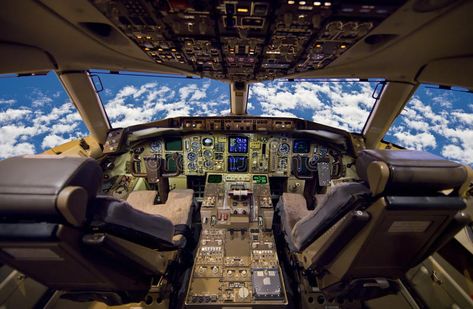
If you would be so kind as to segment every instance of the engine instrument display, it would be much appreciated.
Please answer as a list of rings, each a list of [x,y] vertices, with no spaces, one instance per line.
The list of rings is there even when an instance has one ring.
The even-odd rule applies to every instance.
[[[310,151],[310,144],[308,141],[304,140],[295,140],[293,146],[293,152],[296,153],[309,153]]]
[[[229,156],[228,159],[228,172],[247,172],[248,170],[248,158],[245,156]]]
[[[257,184],[266,184],[267,182],[267,177],[264,175],[253,175],[253,182]]]
[[[248,151],[248,137],[243,136],[239,136],[237,137],[229,137],[228,141],[229,149],[229,153],[247,153]]]

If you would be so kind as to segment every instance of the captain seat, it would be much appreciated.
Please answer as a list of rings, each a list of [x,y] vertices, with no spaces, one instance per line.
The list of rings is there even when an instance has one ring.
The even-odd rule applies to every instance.
[[[362,181],[338,184],[332,187],[327,194],[320,198],[315,209],[311,211],[307,210],[305,198],[300,194],[284,193],[277,205],[281,218],[281,227],[287,241],[289,249],[307,272],[315,274],[319,286],[330,298],[341,297],[356,299],[367,299],[395,292],[397,287],[395,280],[404,275],[406,271],[417,264],[437,250],[471,220],[462,210],[467,206],[461,196],[467,191],[473,175],[471,168],[455,163],[425,152],[405,150],[364,150],[359,153],[356,163],[357,172]]]
[[[182,248],[181,243],[175,241],[175,224],[165,216],[139,211],[126,202],[106,196],[96,196],[102,181],[102,172],[98,163],[92,159],[77,157],[47,156],[41,155],[9,158],[0,162],[0,261],[11,266],[50,288],[68,292],[64,295],[70,299],[87,301],[96,300],[114,305],[141,300],[149,290],[153,280],[159,279],[166,271],[169,264],[174,261]]]

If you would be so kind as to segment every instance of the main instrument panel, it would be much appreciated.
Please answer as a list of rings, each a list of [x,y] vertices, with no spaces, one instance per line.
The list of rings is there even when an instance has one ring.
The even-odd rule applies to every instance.
[[[340,150],[328,147],[322,143],[314,142],[307,138],[291,137],[284,135],[251,134],[191,134],[180,137],[156,137],[134,145],[131,151],[136,157],[135,164],[140,163],[136,169],[145,172],[144,156],[157,155],[172,161],[172,153],[178,153],[180,160],[170,165],[180,164],[183,174],[190,176],[203,176],[209,173],[263,173],[272,176],[288,177],[292,175],[303,177],[311,177],[312,172],[319,171],[320,183],[327,184],[332,179],[341,177],[344,173],[343,156]]]

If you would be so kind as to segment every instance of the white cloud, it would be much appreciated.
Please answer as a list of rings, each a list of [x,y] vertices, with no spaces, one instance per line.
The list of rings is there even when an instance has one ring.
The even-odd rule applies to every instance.
[[[408,132],[398,132],[393,135],[399,140],[402,141],[404,147],[419,150],[429,149],[427,148],[433,149],[437,147],[436,138],[430,133],[423,132],[425,133],[412,134]]]
[[[20,109],[14,109],[10,108],[3,112],[0,112],[0,124],[3,123],[10,122],[18,120],[20,120],[30,114],[32,112],[29,110],[24,108]]]
[[[32,106],[35,107],[41,107],[49,105],[53,102],[53,99],[42,92],[38,90],[37,90],[33,93],[34,97],[32,100]]]
[[[61,144],[65,143],[68,140],[63,137],[55,134],[53,134],[45,137],[42,142],[41,147],[44,149],[49,149]]]
[[[11,105],[16,103],[16,100],[12,99],[0,99],[0,104],[4,104]]]

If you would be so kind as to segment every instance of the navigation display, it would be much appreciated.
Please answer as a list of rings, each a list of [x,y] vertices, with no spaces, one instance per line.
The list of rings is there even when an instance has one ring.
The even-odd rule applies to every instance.
[[[247,153],[248,151],[248,137],[243,136],[239,136],[237,137],[229,137],[229,153]]]
[[[308,141],[304,140],[295,140],[293,146],[293,152],[296,153],[309,153],[310,151],[310,145]]]
[[[228,172],[247,172],[248,170],[248,164],[247,160],[248,160],[246,156],[229,156],[228,159]]]

